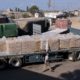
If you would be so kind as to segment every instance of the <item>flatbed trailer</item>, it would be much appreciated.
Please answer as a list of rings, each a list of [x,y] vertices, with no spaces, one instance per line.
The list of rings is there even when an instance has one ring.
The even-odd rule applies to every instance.
[[[26,53],[21,54],[17,55],[8,55],[10,54],[6,55],[0,55],[0,69],[2,69],[6,67],[6,63],[7,64],[13,67],[20,67],[25,64],[30,63],[37,63],[44,62],[45,54],[46,56],[46,51],[40,51],[40,52]],[[57,61],[67,59],[74,61],[78,60],[78,59],[80,55],[80,48],[73,48],[71,49],[64,49],[52,51],[49,51],[49,61],[56,61],[59,60]]]

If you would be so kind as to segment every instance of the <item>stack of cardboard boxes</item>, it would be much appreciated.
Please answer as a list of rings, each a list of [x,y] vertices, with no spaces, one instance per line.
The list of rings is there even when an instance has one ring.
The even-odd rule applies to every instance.
[[[35,52],[33,53],[37,52],[41,52],[39,51],[44,50],[45,52],[47,43],[48,45],[48,46],[52,52],[53,51],[63,49],[79,48],[80,48],[80,36],[79,35],[69,34],[71,33],[67,34],[59,34],[55,36],[56,35],[50,36],[49,37],[50,34],[45,37],[44,35],[44,37],[40,35],[30,36],[24,36],[16,38],[11,38],[13,39],[8,38],[4,39],[0,39],[0,52],[7,52],[9,54],[13,54],[11,55],[17,54],[15,55],[20,54],[27,54],[28,53],[29,54]]]

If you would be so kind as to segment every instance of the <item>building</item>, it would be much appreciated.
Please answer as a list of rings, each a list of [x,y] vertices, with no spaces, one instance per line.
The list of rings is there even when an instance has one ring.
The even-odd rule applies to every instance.
[[[23,18],[25,16],[25,17],[28,17],[31,16],[32,17],[32,14],[28,12],[20,12],[20,11],[15,11],[10,9],[7,9],[7,10],[3,11],[3,13],[1,13],[7,15],[9,17],[13,18],[13,19]],[[23,15],[25,15],[23,16]]]
[[[59,11],[45,11],[44,14],[45,17],[54,18],[56,18],[57,15],[63,14],[63,12]]]

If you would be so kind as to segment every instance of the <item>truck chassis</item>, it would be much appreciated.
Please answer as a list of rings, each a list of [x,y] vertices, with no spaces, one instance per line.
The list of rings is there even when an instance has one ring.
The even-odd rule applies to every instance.
[[[41,52],[28,53],[17,55],[6,55],[0,56],[0,69],[2,69],[6,67],[6,63],[7,64],[13,67],[20,67],[24,64],[31,63],[37,63],[44,62],[44,60],[46,53],[47,52],[43,51]],[[65,60],[63,59],[68,59],[72,61],[77,61],[79,59],[80,53],[80,48],[72,48],[70,49],[64,49],[52,51],[49,51],[49,60],[50,62],[54,61]]]

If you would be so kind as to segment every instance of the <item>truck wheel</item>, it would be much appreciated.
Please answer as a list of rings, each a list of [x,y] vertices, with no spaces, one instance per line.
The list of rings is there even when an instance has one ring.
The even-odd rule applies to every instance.
[[[80,60],[80,52],[78,52],[77,59],[78,60]]]
[[[12,58],[9,60],[9,64],[13,67],[17,67],[15,68],[20,67],[21,67],[22,63],[22,60],[19,58]]]
[[[69,55],[68,59],[71,61],[76,61],[77,60],[77,56],[76,52],[73,52],[73,53]]]
[[[0,59],[0,70],[6,68],[6,60],[4,59]]]

